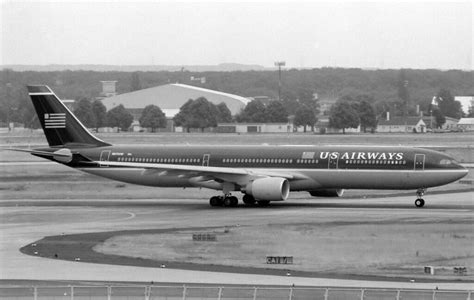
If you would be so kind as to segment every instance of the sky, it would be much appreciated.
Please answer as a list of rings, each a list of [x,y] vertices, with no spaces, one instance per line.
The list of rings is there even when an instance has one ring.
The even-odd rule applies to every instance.
[[[473,69],[473,1],[436,1],[432,2],[408,1],[380,1],[376,2],[340,1],[323,2],[319,1],[265,1],[261,2],[241,1],[180,1],[113,1],[93,2],[84,0],[68,1],[49,1],[1,0],[1,51],[0,64],[44,65],[51,64],[161,65],[214,65],[222,63],[255,64],[273,68],[275,61],[285,61],[288,68],[345,67],[364,68]]]

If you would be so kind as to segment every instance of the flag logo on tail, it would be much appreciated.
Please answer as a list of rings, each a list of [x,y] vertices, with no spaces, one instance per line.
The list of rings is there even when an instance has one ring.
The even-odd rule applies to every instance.
[[[66,128],[66,114],[64,113],[51,113],[47,114],[44,114],[44,120],[45,128],[47,129]]]

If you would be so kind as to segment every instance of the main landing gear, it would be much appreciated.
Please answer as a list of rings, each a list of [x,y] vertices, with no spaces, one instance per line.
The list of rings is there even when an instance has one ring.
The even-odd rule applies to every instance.
[[[415,201],[415,206],[418,207],[423,207],[425,204],[425,202],[423,198],[422,198],[425,192],[425,189],[421,188],[419,189],[418,189],[416,193],[417,197],[417,199]]]
[[[229,194],[221,196],[214,196],[210,198],[210,205],[213,206],[235,207],[238,205],[238,198]]]
[[[227,195],[218,196],[214,196],[210,198],[209,202],[211,206],[215,207],[219,206],[228,207],[236,207],[238,204],[238,198],[229,194],[225,194]],[[270,201],[265,200],[261,200],[257,201],[252,195],[246,194],[245,193],[242,200],[244,204],[248,206],[252,206],[256,204],[263,207],[269,205]]]

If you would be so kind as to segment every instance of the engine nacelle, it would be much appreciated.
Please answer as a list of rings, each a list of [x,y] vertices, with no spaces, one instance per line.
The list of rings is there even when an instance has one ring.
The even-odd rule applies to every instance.
[[[58,161],[62,162],[67,163],[71,162],[73,158],[73,155],[69,148],[63,148],[53,152],[53,158]]]
[[[343,195],[344,191],[344,189],[321,189],[319,190],[309,191],[310,195],[314,197],[340,197]]]
[[[247,185],[245,189],[245,193],[252,195],[256,200],[277,201],[281,201],[286,200],[289,194],[290,189],[290,185],[287,179],[276,177],[270,177],[264,178],[257,179]]]

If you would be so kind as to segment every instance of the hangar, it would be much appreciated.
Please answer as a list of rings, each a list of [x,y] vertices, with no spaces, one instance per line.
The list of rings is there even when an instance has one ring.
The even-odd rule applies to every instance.
[[[177,83],[163,85],[122,94],[106,98],[102,100],[103,103],[108,110],[121,104],[133,114],[134,120],[138,120],[144,107],[152,104],[160,107],[168,118],[173,118],[179,111],[180,107],[190,99],[196,99],[200,97],[204,97],[209,101],[217,105],[224,102],[230,110],[232,115],[238,114],[250,100],[250,99],[236,95],[221,92],[203,88]]]

